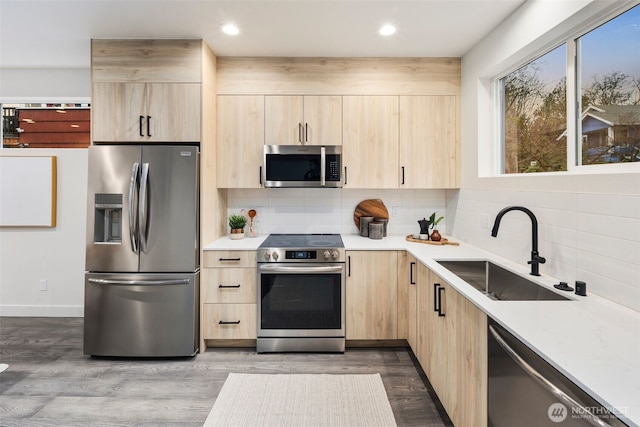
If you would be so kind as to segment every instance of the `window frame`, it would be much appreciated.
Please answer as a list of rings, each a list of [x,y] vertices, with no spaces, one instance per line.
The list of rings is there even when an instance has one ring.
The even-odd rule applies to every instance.
[[[496,160],[492,177],[503,177],[558,175],[615,174],[619,173],[640,172],[640,162],[628,162],[582,165],[582,145],[578,139],[581,134],[581,71],[579,54],[581,37],[632,9],[640,5],[638,1],[614,6],[596,16],[586,20],[581,24],[534,51],[494,76],[493,81],[493,102],[496,132],[493,146]],[[567,105],[566,115],[567,119],[566,140],[567,147],[566,166],[566,171],[558,171],[527,173],[505,173],[505,145],[504,88],[502,82],[505,77],[532,62],[551,52],[563,44],[566,44],[566,89]]]

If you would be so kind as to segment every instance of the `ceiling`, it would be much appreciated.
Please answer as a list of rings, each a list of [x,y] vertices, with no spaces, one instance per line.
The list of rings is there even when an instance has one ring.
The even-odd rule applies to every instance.
[[[526,0],[257,0],[253,1],[235,0],[0,0],[0,68],[89,68],[90,38],[202,38],[220,56],[388,57],[460,57]],[[221,25],[234,21],[241,31],[237,36],[227,36],[221,32]],[[376,32],[383,23],[393,23],[397,28],[395,35],[384,37]]]

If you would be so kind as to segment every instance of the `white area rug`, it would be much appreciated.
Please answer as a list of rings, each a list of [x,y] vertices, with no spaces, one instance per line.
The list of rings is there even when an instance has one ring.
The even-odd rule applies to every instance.
[[[300,427],[304,426],[331,427],[395,427],[396,423],[380,374],[366,375],[292,374],[242,374],[230,373],[203,426],[230,427]]]

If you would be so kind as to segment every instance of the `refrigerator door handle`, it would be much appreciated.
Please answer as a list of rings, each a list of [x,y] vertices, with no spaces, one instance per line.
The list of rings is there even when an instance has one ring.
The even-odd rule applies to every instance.
[[[185,285],[189,284],[189,279],[177,279],[155,280],[126,280],[104,279],[89,278],[88,281],[91,283],[103,285],[124,285],[128,286],[133,285],[143,285],[147,286],[152,285],[156,285],[160,286],[165,285]]]
[[[135,162],[133,165],[131,175],[129,190],[129,231],[131,242],[131,248],[134,253],[138,253],[138,246],[137,231],[138,225],[137,218],[137,210],[138,198],[137,196],[139,163]]]
[[[147,209],[148,203],[148,185],[149,163],[143,163],[142,166],[140,188],[140,193],[138,207],[139,236],[140,238],[140,251],[147,252],[147,237],[148,223],[147,225],[148,215]]]

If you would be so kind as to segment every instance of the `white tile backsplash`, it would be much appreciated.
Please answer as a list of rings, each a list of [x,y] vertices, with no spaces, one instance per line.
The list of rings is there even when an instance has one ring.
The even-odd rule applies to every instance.
[[[492,238],[490,234],[496,214],[505,206],[518,205],[527,207],[535,214],[539,224],[539,253],[548,260],[539,267],[541,272],[572,284],[577,280],[586,281],[588,292],[592,292],[640,312],[640,197],[632,195],[590,194],[540,191],[465,189],[447,191],[446,198],[448,230],[451,235],[517,262],[526,263],[530,256],[531,244],[531,222],[525,214],[520,212],[510,212],[503,217],[497,238]],[[488,214],[490,218],[489,228],[482,228],[480,220],[480,214]]]
[[[260,234],[279,233],[335,233],[358,234],[353,217],[356,206],[362,201],[368,199],[381,199],[389,212],[388,234],[402,235],[419,232],[418,220],[428,216],[433,212],[445,216],[446,190],[416,190],[394,189],[366,190],[344,189],[230,189],[228,193],[228,213],[238,213],[243,209],[257,209],[256,228]],[[437,226],[442,234],[447,232],[447,217]]]

